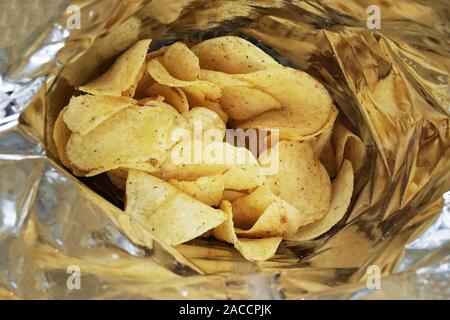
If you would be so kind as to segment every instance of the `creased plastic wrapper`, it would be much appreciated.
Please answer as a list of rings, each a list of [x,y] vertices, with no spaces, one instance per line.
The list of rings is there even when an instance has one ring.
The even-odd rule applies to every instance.
[[[380,299],[397,298],[450,299],[450,111],[448,78],[450,62],[448,2],[442,1],[364,1],[212,1],[172,0],[84,1],[2,1],[0,8],[0,298],[68,299],[118,299]],[[194,43],[219,35],[236,35],[251,40],[282,63],[307,72],[324,84],[351,128],[364,141],[368,154],[363,168],[355,178],[355,188],[350,208],[342,221],[318,240],[303,242],[283,242],[274,258],[262,263],[248,263],[228,245],[201,239],[172,248],[164,245],[122,211],[117,203],[117,196],[109,192],[105,181],[100,178],[76,178],[62,166],[57,157],[51,136],[54,121],[77,87],[103,72],[119,54],[140,39],[152,38],[151,50],[177,40]],[[367,21],[369,5],[378,5],[381,20],[380,29],[369,30]],[[78,289],[68,283],[75,269],[81,276]],[[80,19],[79,28],[72,22],[78,13]],[[372,281],[378,271],[381,276],[379,283]]]

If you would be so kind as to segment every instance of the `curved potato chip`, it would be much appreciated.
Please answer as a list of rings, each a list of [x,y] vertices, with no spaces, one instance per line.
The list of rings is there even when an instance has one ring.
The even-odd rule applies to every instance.
[[[224,220],[224,212],[210,207],[180,191],[178,189],[166,182],[143,172],[134,170],[130,170],[128,174],[126,190],[126,205],[125,212],[150,231],[163,242],[169,245],[177,245],[198,237],[207,231],[221,224]]]
[[[158,101],[158,106],[132,106],[122,110],[113,115],[84,136],[74,133],[69,139],[66,150],[69,160],[77,167],[83,170],[99,173],[120,167],[146,167],[153,168],[150,164],[145,163],[150,159],[155,159],[160,162],[164,160],[168,150],[174,142],[169,139],[176,120],[176,111],[168,105]]]
[[[252,118],[269,110],[281,108],[281,104],[270,95],[260,90],[254,88],[242,86],[227,86],[222,89],[222,95],[219,100],[222,107],[231,119],[243,121]]]
[[[224,36],[207,40],[195,45],[191,49],[199,58],[201,68],[235,74],[247,73],[280,66],[274,59],[249,41],[235,36]]]
[[[343,218],[350,203],[353,191],[354,175],[351,163],[347,160],[344,160],[337,176],[332,185],[332,191],[330,207],[326,215],[322,219],[299,228],[296,234],[287,240],[298,241],[302,241],[314,239],[328,231]]]
[[[246,86],[250,87],[251,86],[248,82],[237,79],[231,75],[223,72],[216,71],[204,69],[200,69],[200,80],[208,81],[212,83],[213,83],[221,88],[228,86]]]
[[[250,261],[262,261],[267,260],[273,257],[282,239],[281,237],[275,237],[256,239],[238,239],[234,229],[232,207],[228,201],[223,201],[220,207],[225,215],[225,221],[217,227],[213,229],[212,234],[217,239],[233,244],[236,249],[241,253],[244,258]]]
[[[324,146],[319,159],[326,169],[330,177],[335,177],[337,173],[336,162],[335,152],[331,142],[331,140],[328,140]]]
[[[244,165],[237,165],[232,167],[223,174],[225,187],[227,189],[240,190],[244,190],[254,188],[260,186],[264,184],[266,180],[263,170],[258,164],[248,164]]]
[[[185,44],[180,42],[176,42],[167,48],[167,50],[165,51],[161,61],[165,67],[168,72],[173,76],[178,79],[188,81],[199,80],[200,70],[199,59]]]
[[[160,171],[153,174],[165,180],[172,179],[193,181],[203,176],[208,176],[222,174],[227,170],[235,166],[246,165],[257,165],[258,163],[251,152],[244,148],[237,148],[225,142],[218,142],[204,143],[200,140],[186,140],[175,145],[170,151],[168,156],[161,166]]]
[[[166,45],[168,46],[164,46],[156,50],[149,52],[146,56],[146,61],[148,61],[158,57],[162,57],[166,51],[167,51],[170,46],[171,45]]]
[[[314,153],[317,158],[320,158],[320,156],[326,144],[330,141],[334,126],[334,124],[338,114],[338,112],[337,108],[333,105],[332,110],[332,112],[331,116],[320,134],[316,136],[312,139],[308,141],[311,145],[313,149]]]
[[[68,107],[66,105],[60,112],[54,124],[53,137],[56,148],[57,153],[59,158],[63,165],[69,168],[71,167],[71,163],[67,156],[66,150],[66,146],[72,133],[63,120],[64,115],[67,111]]]
[[[279,157],[279,166],[276,174],[271,176],[267,176],[267,184],[276,196],[277,195],[299,210],[301,217],[301,225],[303,225],[321,219],[327,212],[330,204],[331,192],[331,184],[330,179],[326,170],[320,162],[315,157],[312,148],[308,142],[292,141],[280,141],[276,146],[270,149],[270,153],[277,152]]]
[[[267,185],[265,185],[258,188],[248,195],[239,198],[232,203],[234,215],[233,215],[234,223],[242,229],[248,229],[257,224],[262,215],[267,209],[269,207],[275,203],[278,203],[284,211],[285,223],[283,235],[293,235],[303,223],[303,218],[301,212],[284,200],[274,194]]]
[[[124,95],[129,96],[133,96],[138,82],[144,74],[144,63],[148,48],[151,41],[150,39],[138,41],[120,56],[110,68],[110,69],[98,78],[80,87],[79,90],[91,94],[106,95],[119,96]]]
[[[226,126],[220,116],[215,112],[207,108],[201,107],[196,107],[186,112],[181,115],[186,119],[193,134],[194,139],[198,139],[202,140],[207,143],[214,141],[218,141],[222,142],[224,139],[226,131]]]
[[[365,155],[365,149],[364,144],[358,136],[353,133],[339,121],[337,121],[332,136],[332,140],[335,147],[336,157],[336,166],[338,169],[341,165],[344,159],[348,159],[352,164],[354,171],[357,172],[361,167],[364,161]]]
[[[220,116],[224,123],[228,123],[228,115],[223,111],[221,106],[219,103],[206,99],[205,95],[197,88],[193,87],[185,87],[181,88],[185,93],[189,103],[190,108],[202,107],[213,111]]]
[[[287,228],[287,223],[286,214],[284,208],[282,204],[278,202],[274,202],[269,205],[259,217],[255,223],[250,229],[246,230],[236,228],[235,231],[237,236],[247,238],[259,238],[277,236],[282,236],[285,232]]]
[[[170,74],[163,65],[160,60],[162,58],[156,58],[149,61],[147,65],[147,70],[153,79],[159,83],[171,87],[193,87],[199,90],[204,94],[207,99],[212,100],[217,100],[221,95],[221,89],[212,83],[205,81],[200,80],[188,81],[181,80],[177,79]]]
[[[126,97],[106,96],[95,96],[87,94],[75,97],[72,97],[69,103],[68,108],[64,115],[64,121],[72,132],[79,133],[83,136],[92,130],[98,125],[111,116],[119,111],[135,104],[136,102],[134,99]]]
[[[250,82],[254,87],[267,93],[281,103],[282,108],[267,111],[249,120],[243,122],[239,122],[235,125],[240,128],[273,129],[280,129],[280,139],[303,140],[311,138],[315,135],[319,134],[332,116],[332,100],[326,89],[315,79],[306,73],[287,67],[279,67],[241,75],[234,75],[239,79]]]
[[[164,97],[164,102],[165,102],[173,106],[179,113],[183,113],[189,110],[189,106],[187,98],[184,92],[180,89],[176,87],[170,87],[156,83],[148,88],[145,92],[147,96],[160,96]]]
[[[142,77],[138,82],[136,86],[136,88],[134,96],[135,99],[142,99],[148,96],[146,92],[152,85],[156,83],[151,77],[146,70],[146,65],[144,65],[144,73]]]
[[[221,202],[222,194],[224,190],[224,184],[223,179],[221,175],[217,175],[213,176],[208,176],[202,177],[194,181],[180,181],[173,179],[169,180],[169,183],[185,193],[207,205],[212,206],[217,206]]]
[[[248,195],[247,193],[240,191],[226,189],[226,190],[223,191],[222,196],[222,200],[226,200],[232,202],[240,198]]]

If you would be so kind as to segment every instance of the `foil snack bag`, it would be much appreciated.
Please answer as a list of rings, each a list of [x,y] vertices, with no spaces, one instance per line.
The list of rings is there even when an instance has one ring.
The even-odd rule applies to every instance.
[[[288,299],[449,298],[450,230],[450,112],[448,75],[450,68],[449,19],[445,1],[307,1],[227,1],[179,0],[75,1],[74,0],[3,2],[0,6],[0,298],[78,299],[148,298],[159,299]],[[344,218],[326,234],[313,241],[284,241],[273,259],[257,263],[248,262],[228,245],[208,239],[199,239],[174,247],[164,245],[147,230],[123,212],[123,201],[105,177],[77,178],[61,165],[52,137],[53,127],[60,110],[67,105],[76,88],[103,73],[122,52],[141,39],[151,38],[151,51],[177,41],[193,44],[221,35],[237,35],[252,42],[283,64],[309,73],[326,86],[348,127],[364,142],[367,154],[362,168],[356,176],[351,204]],[[70,280],[73,274],[80,276],[80,282]],[[32,19],[39,12],[41,19]]]

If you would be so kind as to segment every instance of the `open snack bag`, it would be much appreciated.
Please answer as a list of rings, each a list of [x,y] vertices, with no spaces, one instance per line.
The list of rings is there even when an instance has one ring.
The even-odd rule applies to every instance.
[[[438,4],[421,9],[419,4],[401,1],[380,1],[383,27],[370,24],[364,1],[345,2],[251,1],[162,1],[110,1],[87,1],[61,10],[40,27],[50,36],[27,46],[33,49],[20,56],[10,50],[9,69],[1,70],[4,93],[1,97],[0,148],[0,256],[0,295],[31,298],[274,299],[376,297],[439,297],[444,293],[414,287],[429,270],[428,286],[443,282],[438,267],[447,263],[450,240],[450,143],[448,87],[450,56],[444,35],[431,27],[441,18]],[[68,267],[81,272],[84,290],[74,292],[65,287]],[[414,29],[414,33],[397,31],[399,16]],[[383,279],[384,289],[370,287],[373,274]],[[420,38],[425,29],[434,41]]]

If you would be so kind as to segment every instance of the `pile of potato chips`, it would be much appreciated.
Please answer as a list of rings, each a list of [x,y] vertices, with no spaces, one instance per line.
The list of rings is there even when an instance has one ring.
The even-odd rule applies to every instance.
[[[204,41],[191,47],[179,42],[148,53],[150,40],[140,40],[119,57],[107,72],[93,81],[79,88],[80,95],[72,97],[68,105],[60,113],[54,125],[53,137],[61,162],[77,176],[91,176],[106,173],[115,186],[126,191],[126,214],[130,215],[166,244],[177,245],[201,236],[213,237],[231,244],[249,261],[261,261],[273,257],[282,239],[297,241],[313,239],[330,230],[345,214],[352,198],[354,174],[364,162],[365,152],[362,141],[342,124],[327,90],[315,79],[303,72],[281,65],[255,45],[239,37],[225,36]],[[230,132],[244,134],[243,145],[227,138]],[[252,151],[248,144],[248,139],[255,139],[260,148]],[[269,163],[274,170],[266,170]]]

